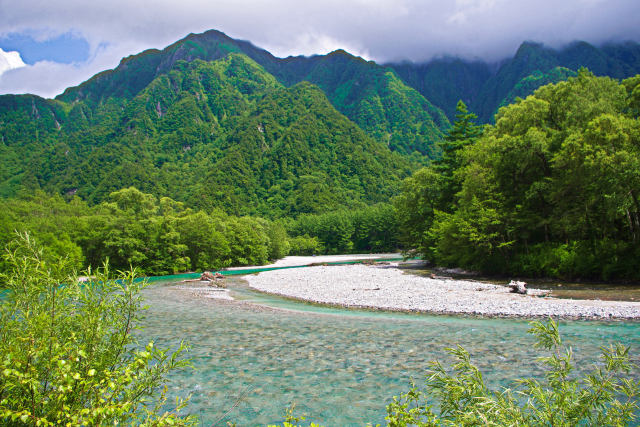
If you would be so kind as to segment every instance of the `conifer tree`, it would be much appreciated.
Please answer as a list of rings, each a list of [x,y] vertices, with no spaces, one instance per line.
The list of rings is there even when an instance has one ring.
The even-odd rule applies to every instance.
[[[442,157],[435,162],[435,170],[441,174],[444,179],[444,186],[442,194],[442,207],[445,209],[453,203],[453,199],[455,195],[460,189],[460,183],[454,178],[454,173],[461,165],[461,161],[459,153],[462,148],[473,143],[482,133],[482,126],[476,125],[475,121],[478,117],[473,113],[468,111],[466,104],[460,99],[457,104],[454,124],[450,129],[444,140],[440,144],[442,151]]]
[[[459,100],[456,108],[455,121],[440,145],[442,152],[442,156],[439,160],[435,162],[437,170],[449,176],[460,166],[458,154],[459,150],[465,146],[470,144],[482,134],[482,126],[476,125],[475,121],[478,117],[473,113],[468,111],[466,104],[461,100]]]

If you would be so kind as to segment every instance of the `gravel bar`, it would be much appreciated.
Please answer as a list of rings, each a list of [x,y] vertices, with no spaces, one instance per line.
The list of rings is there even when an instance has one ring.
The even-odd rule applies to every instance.
[[[509,287],[465,280],[437,279],[405,274],[394,265],[386,266],[349,265],[345,266],[324,266],[270,271],[244,277],[251,287],[263,292],[311,302],[355,308],[365,308],[395,311],[422,312],[444,314],[464,314],[486,316],[535,318],[549,316],[567,318],[611,319],[640,319],[640,302],[560,299],[541,296],[539,291],[531,289],[532,295],[522,295],[511,293]]]

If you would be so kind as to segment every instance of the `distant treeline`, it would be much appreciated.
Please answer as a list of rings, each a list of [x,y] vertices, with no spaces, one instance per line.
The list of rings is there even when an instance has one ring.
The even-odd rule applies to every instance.
[[[144,274],[167,274],[191,270],[217,269],[231,265],[262,264],[285,255],[288,251],[287,235],[282,225],[260,218],[231,216],[219,211],[194,211],[169,198],[157,198],[132,187],[111,193],[110,201],[91,207],[77,198],[67,203],[59,196],[50,197],[40,192],[25,200],[4,200],[0,209],[0,239],[4,244],[15,238],[15,231],[28,231],[54,255],[67,256],[73,260],[73,266],[78,269],[87,266],[98,267],[107,258],[114,269],[126,269],[134,265]]]
[[[158,275],[189,271],[213,270],[235,265],[261,265],[289,254],[302,255],[395,250],[397,245],[393,207],[389,205],[379,205],[354,211],[342,211],[318,215],[305,215],[296,220],[273,221],[256,217],[240,217],[228,215],[219,210],[207,211],[196,211],[169,198],[157,198],[133,188],[127,188],[111,193],[108,201],[92,207],[77,198],[67,202],[60,196],[51,196],[39,192],[25,199],[0,200],[0,243],[3,247],[16,238],[16,232],[29,231],[53,258],[59,256],[68,257],[73,267],[78,270],[88,266],[97,267],[107,258],[114,269],[125,269],[135,265],[141,273]]]
[[[380,204],[356,210],[343,210],[321,214],[303,215],[294,220],[289,220],[285,222],[287,230],[291,236],[296,236],[290,239],[292,253],[303,255],[321,254],[375,253],[395,251],[399,248],[398,234],[398,224],[396,212],[391,204]]]

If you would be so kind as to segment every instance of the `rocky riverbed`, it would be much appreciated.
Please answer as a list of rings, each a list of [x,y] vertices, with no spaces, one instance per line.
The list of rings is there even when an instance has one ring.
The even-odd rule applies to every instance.
[[[532,289],[530,295],[513,294],[508,287],[467,280],[457,280],[445,278],[428,278],[403,273],[395,264],[382,266],[373,265],[323,266],[270,271],[244,277],[251,287],[260,291],[306,301],[347,307],[380,309],[384,310],[510,317],[547,317],[610,319],[631,319],[640,318],[640,302],[559,299],[547,296]]]

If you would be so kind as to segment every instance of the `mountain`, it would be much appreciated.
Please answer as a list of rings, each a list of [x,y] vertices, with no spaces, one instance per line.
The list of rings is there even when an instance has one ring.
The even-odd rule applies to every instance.
[[[486,123],[499,107],[527,95],[543,84],[560,81],[574,74],[576,69],[585,65],[598,74],[625,77],[640,71],[640,45],[632,43],[596,47],[578,42],[557,51],[534,43],[524,43],[514,57],[497,64],[448,58],[421,64],[391,64],[385,67],[339,50],[322,56],[278,58],[246,41],[235,40],[215,30],[192,34],[162,50],[152,49],[123,59],[116,69],[105,71],[49,100],[33,95],[0,95],[0,196],[9,197],[41,188],[49,192],[79,196],[93,204],[105,200],[110,192],[129,186],[207,209],[221,208],[232,214],[256,214],[273,217],[357,207],[388,200],[396,191],[401,180],[438,153],[437,144],[448,129],[458,100],[463,99]]]
[[[433,142],[441,140],[444,132],[449,128],[450,124],[444,113],[432,104],[417,91],[407,85],[391,70],[349,54],[341,49],[326,55],[307,58],[301,57],[288,59],[287,65],[292,72],[288,81],[307,81],[318,85],[325,93],[334,106],[377,140],[382,141],[393,150],[405,153],[417,151],[431,158],[438,156]]]
[[[102,74],[78,89],[67,91],[55,101],[31,95],[0,95],[0,164],[2,172],[0,194],[10,196],[37,188],[69,195],[77,195],[93,203],[104,201],[110,192],[133,185],[143,191],[160,196],[169,196],[193,206],[210,209],[221,208],[232,214],[259,214],[272,217],[307,212],[323,212],[342,207],[355,207],[388,200],[399,184],[416,167],[404,157],[375,140],[333,107],[321,89],[307,81],[286,87],[260,65],[244,54],[231,53],[215,61],[175,60],[166,73],[160,73],[134,94],[132,89],[106,82]]]
[[[574,74],[579,69],[583,67],[587,68],[596,75],[621,79],[633,76],[640,73],[640,44],[633,42],[618,43],[596,47],[585,42],[574,42],[560,49],[553,49],[538,43],[524,42],[512,57],[495,64],[479,61],[466,61],[459,59],[438,59],[422,64],[407,63],[387,64],[410,86],[416,89],[434,104],[445,112],[450,120],[454,118],[456,102],[461,99],[468,105],[469,109],[477,114],[480,120],[485,123],[491,122],[499,107],[511,103],[515,96],[525,97],[544,84],[555,82]]]
[[[489,64],[479,61],[471,62],[456,58],[444,58],[434,60],[427,63],[417,64],[406,62],[395,64],[387,64],[400,76],[403,81],[420,92],[423,96],[442,109],[449,119],[454,121],[457,103],[460,99],[470,107],[474,104],[484,83],[491,77],[494,72]]]
[[[192,34],[162,50],[152,49],[124,59],[115,69],[100,73],[77,87],[69,88],[55,99],[67,102],[85,101],[91,108],[115,100],[127,100],[133,98],[155,78],[172,70],[179,61],[192,61],[197,59],[212,61],[220,59],[231,53],[242,53],[259,64],[282,84],[288,87],[304,81],[318,85],[336,108],[373,137],[395,150],[408,154],[417,151],[432,158],[437,156],[436,142],[442,139],[450,124],[445,114],[426,99],[416,90],[406,85],[392,70],[339,50],[326,55],[307,57],[300,56],[281,59],[245,41],[235,40],[218,31],[211,30],[201,34]]]
[[[502,100],[498,106],[500,108],[514,103],[518,97],[523,99],[530,95],[537,89],[542,86],[549,84],[554,84],[566,80],[570,77],[575,77],[578,73],[565,67],[556,67],[546,72],[536,70],[516,83],[513,87]]]

